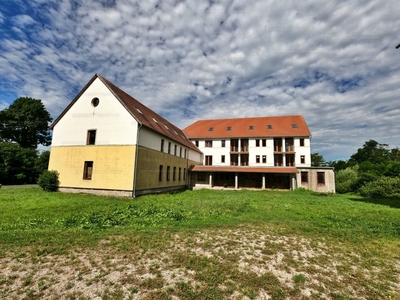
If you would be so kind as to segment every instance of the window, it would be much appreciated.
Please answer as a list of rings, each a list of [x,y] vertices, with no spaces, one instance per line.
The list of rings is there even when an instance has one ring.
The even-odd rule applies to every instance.
[[[206,180],[206,173],[203,172],[199,172],[197,175],[197,180],[200,181],[205,182]]]
[[[298,128],[297,124],[291,124],[291,127],[294,128]]]
[[[266,147],[266,139],[262,139],[262,147]]]
[[[260,155],[256,155],[256,163],[260,163]]]
[[[96,130],[88,130],[87,137],[87,145],[93,145],[95,144],[96,134]]]
[[[304,138],[300,138],[300,146],[304,146],[305,145],[304,142]]]
[[[173,167],[173,181],[177,180],[176,179],[176,167]]]
[[[308,172],[301,172],[301,183],[308,183]]]
[[[183,171],[183,180],[186,180],[186,168],[184,168]]]
[[[184,158],[187,158],[187,149],[185,149],[184,152]]]
[[[168,142],[168,154],[172,153],[171,152],[171,142]]]
[[[205,158],[205,165],[212,165],[212,156],[208,155],[206,155]]]
[[[164,139],[161,139],[161,146],[160,151],[163,152],[164,152]]]
[[[179,182],[181,179],[181,167],[179,169],[178,178]]]
[[[199,141],[197,139],[195,142],[196,147],[199,147]]]
[[[182,157],[182,147],[180,147],[180,152],[179,157]]]
[[[231,126],[228,126],[226,130],[229,131],[231,131]]]
[[[252,126],[251,124],[249,127],[249,130],[253,130],[254,128],[253,124]]]
[[[301,164],[305,164],[305,155],[301,155],[300,158]]]
[[[92,179],[93,165],[93,161],[86,161],[84,162],[84,166],[83,179],[86,180],[90,180]]]
[[[259,147],[260,145],[260,140],[258,139],[255,140],[256,143],[256,147]]]
[[[212,140],[206,140],[205,143],[205,147],[212,147]]]
[[[225,155],[221,155],[221,163],[225,163]]]
[[[211,127],[210,126],[209,131],[213,131],[213,129],[215,128]]]
[[[174,148],[174,154],[176,157],[177,153],[177,145],[175,145]]]
[[[96,97],[92,99],[91,104],[93,107],[97,107],[99,104],[99,98]]]
[[[163,165],[160,165],[159,168],[159,181],[162,181],[163,179]]]
[[[225,147],[225,140],[221,140],[221,147]]]
[[[166,180],[169,181],[170,179],[170,166],[167,166],[166,176]]]
[[[267,163],[267,156],[266,155],[262,155],[262,163]]]
[[[325,172],[317,172],[317,184],[324,185],[325,185]]]
[[[267,125],[267,129],[270,130],[272,129],[272,125]]]

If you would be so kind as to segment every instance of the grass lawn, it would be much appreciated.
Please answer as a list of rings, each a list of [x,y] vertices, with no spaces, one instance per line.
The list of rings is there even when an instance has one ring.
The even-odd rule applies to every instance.
[[[44,192],[38,188],[0,189],[0,299],[153,299],[400,299],[400,199],[366,199],[352,195],[323,195],[302,190],[286,192],[272,191],[187,191],[177,194],[150,195],[132,199]]]

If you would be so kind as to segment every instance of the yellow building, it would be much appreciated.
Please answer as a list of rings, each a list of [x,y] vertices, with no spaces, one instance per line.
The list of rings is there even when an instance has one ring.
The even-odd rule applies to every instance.
[[[51,126],[53,133],[49,166],[49,170],[57,170],[60,174],[60,191],[80,192],[133,197],[147,193],[163,192],[183,189],[187,184],[188,177],[187,173],[190,166],[199,164],[202,160],[202,155],[200,151],[186,136],[181,130],[129,95],[101,76],[96,74],[54,122]]]

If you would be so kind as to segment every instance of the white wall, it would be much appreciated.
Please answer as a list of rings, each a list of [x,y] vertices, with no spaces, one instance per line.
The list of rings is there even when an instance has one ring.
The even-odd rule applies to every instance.
[[[82,145],[86,145],[87,139],[87,130],[96,130],[96,145],[132,145],[136,144],[137,127],[137,122],[125,108],[120,103],[103,83],[97,77],[95,80],[79,98],[54,127],[53,132],[52,146]],[[93,107],[91,103],[96,96],[100,101],[98,107]]]

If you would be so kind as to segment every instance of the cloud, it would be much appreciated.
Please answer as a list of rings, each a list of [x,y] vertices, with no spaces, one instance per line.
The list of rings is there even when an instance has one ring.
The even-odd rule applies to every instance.
[[[180,127],[184,127],[199,119],[272,115],[303,114],[313,135],[313,151],[321,153],[328,159],[347,158],[371,138],[391,146],[400,146],[397,137],[400,127],[396,119],[400,108],[397,100],[400,84],[398,60],[400,53],[395,47],[400,20],[395,10],[396,2],[392,0],[381,3],[366,1],[331,1],[323,5],[313,0],[280,2],[276,0],[263,1],[223,0],[210,2],[184,1],[142,1],[120,0],[86,1],[76,0],[38,0],[25,3],[7,4],[0,8],[0,23],[5,24],[0,31],[0,78],[3,90],[42,99],[55,119],[96,72],[102,75],[130,94]]]

